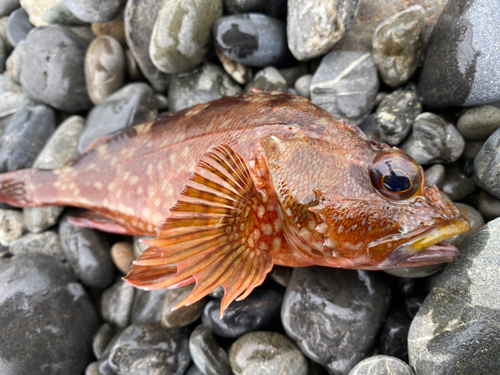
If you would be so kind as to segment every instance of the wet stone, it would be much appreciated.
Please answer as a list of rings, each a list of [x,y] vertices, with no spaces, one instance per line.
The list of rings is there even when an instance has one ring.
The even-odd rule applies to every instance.
[[[92,341],[92,347],[94,355],[97,359],[101,358],[107,347],[110,342],[115,334],[115,329],[110,323],[105,323],[100,326],[98,330],[95,334]]]
[[[0,17],[6,16],[10,14],[12,12],[20,7],[19,0],[5,0],[0,3]]]
[[[481,191],[479,195],[478,204],[478,210],[485,219],[488,220],[494,219],[500,217],[500,200],[483,191]]]
[[[306,268],[295,268],[284,299],[281,314],[281,320],[286,332],[297,344],[306,356],[325,367],[330,373],[347,374],[355,364],[368,355],[389,305],[390,295],[390,288],[382,273],[357,270],[334,269],[323,267],[308,267]]]
[[[222,285],[220,286],[214,290],[209,294],[210,297],[218,299],[222,299],[224,295],[225,291],[224,292],[224,288]],[[274,270],[274,267],[273,268]]]
[[[128,84],[112,94],[101,104],[93,108],[88,115],[85,128],[79,140],[78,147],[79,153],[83,153],[95,140],[104,136],[116,133],[134,125],[156,118],[158,114],[154,92],[149,85],[139,82]]]
[[[409,331],[408,344],[410,364],[417,374],[464,374],[480,372],[486,374],[497,372],[500,353],[500,337],[497,332],[500,322],[500,279],[497,272],[500,267],[500,220],[496,219],[485,225],[461,246],[461,257],[456,261],[448,265],[440,275],[412,323]]]
[[[265,329],[269,327],[274,327],[279,323],[281,305],[283,300],[284,290],[279,287],[273,289],[261,287],[255,290],[244,300],[232,302],[225,311],[221,320],[220,313],[221,300],[212,300],[205,306],[202,317],[203,324],[218,336],[230,338],[236,338],[248,332]]]
[[[500,9],[496,0],[457,0],[448,2],[435,28],[426,50],[426,54],[419,80],[419,92],[423,99],[423,103],[429,107],[440,108],[452,106],[467,106],[487,104],[500,99],[500,71],[494,68],[500,63],[500,51],[496,46],[496,42],[500,37],[500,30],[495,25],[496,20],[500,18]]]
[[[213,34],[216,45],[225,56],[234,61],[253,67],[262,67],[282,64],[288,60],[291,56],[287,46],[286,37],[286,24],[281,20],[276,19],[263,14],[252,13],[250,14],[236,15],[219,18],[213,27]]]
[[[500,129],[498,129],[490,136],[484,144],[474,160],[474,181],[484,190],[495,197],[500,199]]]
[[[107,321],[123,328],[127,326],[130,322],[131,313],[135,292],[134,287],[122,280],[118,280],[117,282],[103,292],[101,299],[101,316]]]
[[[222,64],[224,69],[229,75],[233,79],[239,84],[244,85],[250,82],[253,78],[253,72],[251,68],[243,64],[234,61],[230,59],[220,52],[219,48],[215,48],[216,54],[219,60]]]
[[[465,175],[460,169],[457,163],[453,163],[446,166],[446,172],[444,182],[441,190],[453,201],[458,201],[463,199],[475,192],[479,188],[474,181],[474,178],[470,175]]]
[[[254,13],[265,13],[267,0],[224,0],[224,8],[228,14]]]
[[[152,63],[162,72],[172,74],[189,72],[202,62],[211,46],[211,30],[213,25],[222,15],[222,0],[169,0],[163,2],[153,29],[149,51]]]
[[[85,71],[88,94],[93,103],[96,105],[102,104],[106,98],[123,86],[125,78],[125,55],[122,47],[118,41],[110,36],[101,36],[93,40],[87,50],[85,57]]]
[[[208,328],[200,324],[191,334],[189,341],[189,347],[191,358],[197,367],[203,374],[210,375],[230,375],[231,371],[229,364],[227,353],[220,347],[212,333]]]
[[[168,98],[168,97],[162,94],[155,93],[156,103],[157,103],[158,111],[167,111],[169,107]]]
[[[133,251],[133,246],[130,242],[121,241],[123,242],[118,242],[114,244],[111,248],[111,257],[115,266],[124,274],[126,274],[131,270],[132,264],[135,258]]]
[[[188,344],[189,335],[187,331],[181,330],[167,330],[161,327],[159,323],[142,323],[131,325],[124,330],[111,348],[109,360],[111,369],[121,374],[152,375],[183,375],[188,367],[190,362],[190,358]]]
[[[446,171],[445,167],[441,164],[435,164],[431,166],[425,171],[425,176],[426,184],[427,186],[431,186],[433,185],[437,187],[441,190],[442,190],[445,178]]]
[[[408,81],[418,67],[423,49],[423,41],[425,26],[425,9],[419,5],[415,5],[410,7],[402,12],[395,14],[381,22],[373,34],[373,58],[383,81],[391,87],[396,87]]]
[[[0,244],[4,246],[10,246],[12,243],[20,238],[25,230],[25,225],[23,219],[22,213],[20,211],[4,209],[0,209]]]
[[[412,320],[407,316],[396,311],[388,316],[382,328],[378,343],[379,354],[396,357],[404,361],[408,362],[408,357],[407,340],[409,328]]]
[[[174,76],[168,90],[168,96],[171,112],[176,112],[200,103],[204,103],[227,96],[232,96],[241,93],[241,88],[226,74],[222,68],[211,63],[206,62],[189,74],[179,75]]]
[[[306,98],[310,99],[310,89],[312,78],[312,74],[307,74],[298,78],[295,82],[294,87],[299,95]]]
[[[31,167],[36,157],[52,134],[55,129],[55,117],[54,112],[50,107],[43,105],[38,105],[30,107],[26,107],[14,114],[9,120],[0,139],[0,170],[5,171],[12,171]]]
[[[2,314],[0,321],[0,341],[9,345],[0,345],[0,373],[4,375],[32,375],[35,369],[43,369],[43,373],[82,374],[92,357],[91,346],[92,336],[98,327],[98,316],[90,299],[82,286],[65,266],[50,256],[39,254],[18,255],[0,262],[0,310]]]
[[[299,60],[308,60],[321,55],[331,50],[335,43],[341,39],[345,33],[352,25],[355,19],[360,2],[359,0],[316,1],[312,3],[308,0],[293,0],[288,2],[287,27],[287,34],[289,47],[295,57]]]
[[[311,101],[325,110],[335,117],[341,119],[345,119],[352,124],[359,125],[370,112],[373,107],[379,85],[376,67],[370,53],[356,52],[339,52],[333,51],[324,56],[312,79],[310,87]]]
[[[269,275],[273,281],[274,281],[278,284],[286,288],[291,278],[292,274],[293,268],[289,267],[278,266],[274,266]]]
[[[377,355],[365,359],[356,365],[349,373],[349,375],[414,375],[414,373],[410,366],[405,362],[395,357],[383,355]]]
[[[479,152],[482,147],[484,143],[483,141],[471,141],[467,139],[465,139],[465,146],[464,151],[462,155],[463,158],[468,159],[473,161]]]
[[[125,4],[125,0],[61,0],[64,5],[78,18],[86,22],[105,22],[114,19],[119,13],[121,9]]]
[[[84,119],[79,116],[71,116],[61,123],[49,139],[35,160],[33,166],[36,168],[49,169],[53,169],[61,167],[67,162],[78,155],[77,148],[77,142],[84,128]],[[23,208],[24,219],[28,230],[33,233],[38,233],[56,224],[58,218],[64,209],[64,206],[50,206],[46,207]]]
[[[477,141],[484,141],[500,127],[500,109],[490,105],[484,105],[470,109],[461,116],[458,121],[457,124],[458,131],[466,138]]]
[[[163,301],[167,291],[166,289],[162,289],[147,291],[138,289],[135,294],[134,302],[132,307],[131,320],[132,323],[150,322],[160,322]]]
[[[294,87],[294,85],[297,79],[304,75],[308,74],[308,69],[306,64],[304,63],[300,63],[302,64],[297,65],[287,68],[279,69],[280,74],[285,78],[288,87]]]
[[[403,141],[409,134],[413,123],[415,119],[422,111],[422,105],[418,99],[416,91],[410,88],[395,91],[384,98],[377,109],[376,114],[376,120],[377,126],[381,139],[385,142],[391,145],[397,145]]]
[[[9,17],[9,21],[7,26],[6,33],[9,42],[14,48],[21,40],[25,39],[29,31],[34,27],[29,21],[28,15],[23,8],[20,8],[11,13]]]
[[[267,90],[287,92],[287,85],[286,81],[276,68],[272,67],[267,67],[257,72],[252,82],[249,83],[245,88],[245,93],[253,93],[252,89]]]
[[[59,2],[52,7],[44,11],[41,15],[41,19],[45,22],[49,24],[56,24],[66,26],[83,26],[88,25],[88,23],[79,19],[61,2]]]
[[[472,207],[468,205],[461,203],[457,202],[455,203],[462,213],[469,221],[471,225],[471,228],[468,232],[447,238],[445,242],[449,243],[458,248],[470,237],[481,228],[484,224],[484,220],[479,211]]]
[[[234,342],[229,352],[229,359],[231,368],[235,375],[248,375],[259,374],[263,375],[280,374],[285,374],[304,375],[308,374],[308,364],[306,358],[292,341],[287,337],[281,334],[273,332],[251,332],[244,335]]]
[[[415,267],[401,267],[390,269],[384,270],[382,271],[393,276],[405,278],[420,278],[429,276],[434,274],[443,268],[446,264],[434,264],[430,265]]]
[[[413,319],[416,315],[421,307],[424,301],[424,297],[420,296],[415,296],[405,299],[405,311],[410,318]],[[438,277],[440,273],[436,273],[433,277]]]
[[[432,113],[427,112],[419,115],[415,118],[413,125],[413,130],[409,138],[401,145],[401,149],[415,160],[418,164],[443,163],[450,163],[455,161],[462,155],[465,145],[465,141],[454,125],[450,123],[443,118]]]
[[[35,29],[26,37],[21,66],[20,81],[23,88],[32,98],[50,105],[64,112],[73,113],[89,108],[92,104],[87,94],[84,71],[84,60],[86,45],[79,37],[66,27],[54,25]]]
[[[51,256],[60,261],[64,261],[66,258],[62,249],[61,241],[56,233],[51,231],[34,234],[30,233],[23,236],[12,242],[9,248],[9,252],[16,255],[35,253],[39,253]]]
[[[123,45],[126,45],[124,25],[124,14],[125,8],[120,13],[116,18],[112,20],[107,22],[97,23],[92,23],[91,28],[92,33],[97,37],[101,36],[108,35],[114,38]]]
[[[162,326],[169,329],[185,327],[199,319],[207,302],[207,298],[204,298],[188,306],[183,306],[175,310],[172,309],[185,298],[186,298],[193,289],[194,285],[188,285],[180,288],[170,289],[167,290],[162,303],[161,310],[161,315],[160,317]]]

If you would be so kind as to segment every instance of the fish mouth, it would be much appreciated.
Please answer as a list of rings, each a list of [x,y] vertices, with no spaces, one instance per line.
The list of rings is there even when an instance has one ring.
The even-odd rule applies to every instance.
[[[470,222],[463,216],[453,221],[443,224],[427,232],[421,236],[415,238],[399,246],[376,267],[382,269],[401,267],[415,267],[449,262],[453,262],[459,257],[460,253],[456,247],[450,244],[441,241],[456,235],[467,232],[470,228]]]

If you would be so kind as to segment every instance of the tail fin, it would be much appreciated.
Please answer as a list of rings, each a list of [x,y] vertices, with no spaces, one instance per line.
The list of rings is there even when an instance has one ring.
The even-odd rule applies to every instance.
[[[26,188],[27,184],[35,169],[23,169],[17,171],[9,172],[0,174],[0,201],[16,207],[32,207],[37,205],[32,201],[29,193]]]

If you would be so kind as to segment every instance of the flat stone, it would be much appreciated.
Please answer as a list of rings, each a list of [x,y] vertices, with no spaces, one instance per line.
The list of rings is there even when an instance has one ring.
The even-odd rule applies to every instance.
[[[49,24],[57,24],[65,26],[83,26],[88,25],[88,23],[79,19],[61,2],[59,2],[52,7],[44,11],[41,15],[41,19],[45,22]]]
[[[163,301],[167,292],[167,289],[162,289],[147,291],[138,289],[135,294],[134,303],[132,308],[131,321],[132,323],[153,322],[159,323],[161,319],[161,314]]]
[[[256,73],[254,78],[245,88],[245,93],[253,93],[253,89],[279,91],[286,92],[287,88],[287,84],[286,81],[276,68],[272,67],[268,67],[261,70]]]
[[[36,0],[19,0],[20,4],[24,10],[28,13],[29,17],[30,23],[36,27],[40,27],[49,25],[41,17],[44,12],[49,9],[56,5],[61,0],[42,0],[44,1]]]
[[[321,55],[331,50],[335,43],[341,39],[346,32],[352,25],[356,17],[358,8],[360,4],[360,0],[346,0],[316,1],[312,3],[307,0],[288,0],[287,30],[288,44],[294,56],[299,60],[308,60]]]
[[[64,5],[77,17],[82,20],[89,23],[98,22],[104,22],[109,21],[115,18],[125,4],[125,0],[61,0]]]
[[[458,120],[457,125],[458,131],[465,137],[471,140],[478,141],[486,141],[496,130],[500,128],[500,109],[490,105],[484,105],[470,109],[463,114]]]
[[[500,199],[500,129],[498,129],[490,136],[484,144],[474,160],[474,181],[484,190],[495,197]]]
[[[124,281],[120,279],[109,288],[104,291],[101,298],[100,311],[103,318],[107,321],[119,327],[125,328],[129,325],[131,313],[135,292],[135,288]]]
[[[6,33],[9,43],[14,47],[18,45],[21,40],[25,39],[29,31],[34,27],[29,21],[29,17],[22,7],[12,12],[9,17],[9,21],[7,26]]]
[[[164,327],[169,329],[185,327],[199,319],[207,302],[207,298],[203,298],[196,302],[188,306],[183,306],[177,309],[173,310],[174,307],[189,295],[195,285],[188,285],[183,287],[167,290],[162,304],[161,313],[161,325]]]
[[[124,24],[124,13],[125,9],[124,7],[116,18],[110,21],[106,22],[92,23],[91,28],[92,33],[97,37],[101,36],[108,35],[114,38],[123,45],[125,46],[126,42]]]
[[[403,361],[395,357],[381,355],[377,355],[365,359],[356,365],[349,373],[349,375],[414,375],[413,371],[409,365]]]
[[[62,249],[62,245],[59,237],[57,233],[50,231],[46,231],[46,232],[34,234],[30,233],[22,236],[10,244],[9,252],[14,255],[28,254],[35,253],[39,253],[51,256],[62,262],[62,261],[67,260]]]
[[[227,353],[220,347],[212,333],[208,328],[199,324],[191,334],[189,341],[189,348],[191,357],[198,369],[201,369],[202,373],[208,375],[230,375],[231,371],[229,364]]]
[[[22,213],[16,210],[0,209],[0,244],[4,246],[9,246],[15,241],[19,239],[25,231],[25,227],[23,219]]]
[[[132,265],[132,263],[135,259],[133,251],[133,245],[128,242],[122,241],[114,244],[111,248],[111,257],[115,266],[124,274],[130,272]]]
[[[312,102],[324,109],[336,118],[345,119],[352,124],[359,125],[372,110],[379,85],[376,67],[370,53],[354,52],[337,52],[333,51],[324,56],[311,81],[310,89]]]
[[[471,227],[469,231],[458,235],[447,238],[445,241],[449,243],[458,248],[470,237],[480,229],[484,224],[484,220],[479,211],[472,207],[468,205],[459,202],[455,202],[456,205],[460,210],[465,217],[469,220]]]
[[[500,200],[494,197],[483,191],[481,191],[479,195],[478,204],[478,210],[481,214],[486,220],[491,220],[500,217]]]
[[[164,73],[173,74],[189,72],[202,62],[211,46],[211,30],[213,25],[222,15],[222,0],[168,0],[163,2],[153,29],[149,50],[151,60],[156,67]]]

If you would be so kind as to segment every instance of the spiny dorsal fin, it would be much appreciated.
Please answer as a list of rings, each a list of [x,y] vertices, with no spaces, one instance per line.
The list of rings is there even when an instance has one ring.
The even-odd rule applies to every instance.
[[[158,230],[158,237],[147,242],[151,246],[135,261],[131,271],[125,279],[133,285],[147,290],[171,287],[180,283],[184,285],[192,281],[191,276],[197,283],[192,291],[177,307],[192,304],[222,285],[226,292],[221,304],[221,314],[234,299],[245,299],[256,286],[261,284],[272,267],[272,259],[268,252],[273,233],[262,234],[261,226],[271,227],[271,216],[266,214],[268,208],[254,184],[249,171],[243,159],[228,146],[222,145],[205,154],[198,167],[181,194],[181,198],[170,211],[171,215]],[[176,265],[176,272],[171,271]]]

